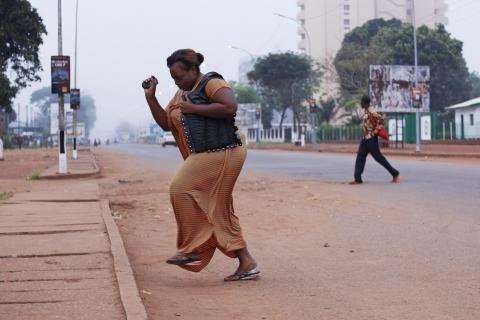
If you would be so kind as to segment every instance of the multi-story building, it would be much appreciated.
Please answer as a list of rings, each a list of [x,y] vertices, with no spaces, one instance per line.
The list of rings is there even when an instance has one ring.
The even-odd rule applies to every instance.
[[[296,0],[300,10],[297,18],[302,25],[298,31],[301,38],[299,48],[304,50],[314,58],[320,61],[333,58],[340,48],[345,34],[369,20],[377,18],[390,19],[395,18],[405,22],[412,22],[412,0]],[[416,26],[426,25],[432,27],[438,24],[446,25],[448,21],[446,17],[447,6],[444,0],[416,0],[415,5]]]

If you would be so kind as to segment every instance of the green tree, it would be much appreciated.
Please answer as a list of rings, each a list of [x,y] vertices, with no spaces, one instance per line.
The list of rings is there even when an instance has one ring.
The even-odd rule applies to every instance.
[[[40,109],[42,114],[46,116],[43,119],[43,126],[48,130],[49,124],[50,104],[58,102],[58,96],[51,93],[51,87],[49,86],[39,89],[32,93],[30,101]],[[81,123],[85,123],[85,131],[87,138],[91,130],[94,126],[96,121],[96,107],[94,99],[89,95],[85,93],[81,95],[81,106],[78,112],[78,116],[77,120]],[[69,97],[71,96],[67,95],[65,97],[65,102],[68,103],[70,102]]]
[[[229,83],[235,93],[236,98],[238,103],[244,104],[251,103],[260,103],[260,101],[257,95],[255,88],[252,86],[247,84],[241,83],[234,81],[229,81]]]
[[[473,71],[475,72],[470,73],[469,78],[469,83],[471,87],[470,95],[470,99],[476,98],[480,97],[480,76],[477,72]]]
[[[290,52],[272,54],[259,58],[256,62],[252,71],[247,74],[249,80],[257,85],[261,95],[269,108],[280,111],[282,114],[280,125],[281,128],[287,107],[292,107],[294,114],[294,125],[299,122],[304,115],[303,108],[300,107],[303,101],[313,96],[319,86],[320,74],[319,67],[310,57]]]
[[[381,19],[377,19],[368,22],[348,33],[335,59],[335,65],[340,78],[342,93],[346,101],[356,98],[360,95],[367,93],[368,83],[368,65],[374,64],[414,65],[413,42],[412,36],[413,30],[411,25],[394,20],[385,21]],[[462,42],[451,37],[444,26],[440,25],[433,29],[423,26],[417,30],[418,47],[418,64],[430,66],[431,80],[431,111],[441,111],[447,106],[467,99],[470,93],[470,85],[467,80],[469,75],[465,60],[462,53]]]
[[[42,36],[47,34],[45,26],[36,9],[32,7],[27,0],[0,0],[0,109],[4,109],[9,113],[12,109],[12,101],[21,88],[25,88],[29,82],[41,80],[37,73],[42,70],[38,54],[40,46],[43,42]]]

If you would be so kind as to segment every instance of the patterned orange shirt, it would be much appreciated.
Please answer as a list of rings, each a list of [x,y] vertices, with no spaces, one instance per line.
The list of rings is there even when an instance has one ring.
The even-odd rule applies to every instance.
[[[369,107],[365,112],[363,119],[364,137],[367,139],[372,138],[370,137],[378,136],[379,131],[383,128],[384,124],[384,120],[382,116],[378,113],[374,111],[372,107]]]

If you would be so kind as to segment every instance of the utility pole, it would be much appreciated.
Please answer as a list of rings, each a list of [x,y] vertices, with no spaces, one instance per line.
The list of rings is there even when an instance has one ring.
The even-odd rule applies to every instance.
[[[412,0],[411,2],[412,22],[413,30],[414,52],[414,75],[415,89],[419,88],[418,87],[418,62],[417,45],[416,24],[415,1],[416,0]],[[421,131],[420,122],[420,104],[416,109],[416,151],[418,154],[421,150],[420,141],[420,129]]]
[[[64,102],[64,94],[60,89],[59,96],[59,109],[58,113],[59,127],[59,134],[58,138],[59,150],[59,161],[58,174],[67,174],[67,165],[66,150],[65,127]],[[60,57],[63,53],[62,44],[62,27],[61,4],[61,0],[58,0],[58,54]]]
[[[311,129],[312,134],[311,139],[312,144],[317,144],[317,130],[316,132],[317,119],[318,105],[317,105],[315,100],[312,97],[309,102],[309,109],[311,117],[311,123],[312,131]]]
[[[77,88],[77,54],[78,32],[78,0],[76,0],[76,8],[75,29],[75,50],[74,54],[75,58],[74,73],[74,88]],[[73,148],[72,157],[75,161],[78,157],[77,146],[77,108],[73,108]]]

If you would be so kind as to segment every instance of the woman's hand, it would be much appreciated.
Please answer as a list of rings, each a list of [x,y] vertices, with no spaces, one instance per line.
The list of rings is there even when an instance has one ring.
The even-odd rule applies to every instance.
[[[145,80],[146,81],[150,81],[150,86],[148,89],[144,89],[144,91],[146,98],[151,98],[155,97],[156,89],[157,84],[155,80],[155,77],[152,75],[150,78]]]
[[[196,111],[197,105],[193,104],[189,99],[186,93],[182,96],[182,99],[179,105],[181,112],[185,114],[189,114],[196,113]]]

